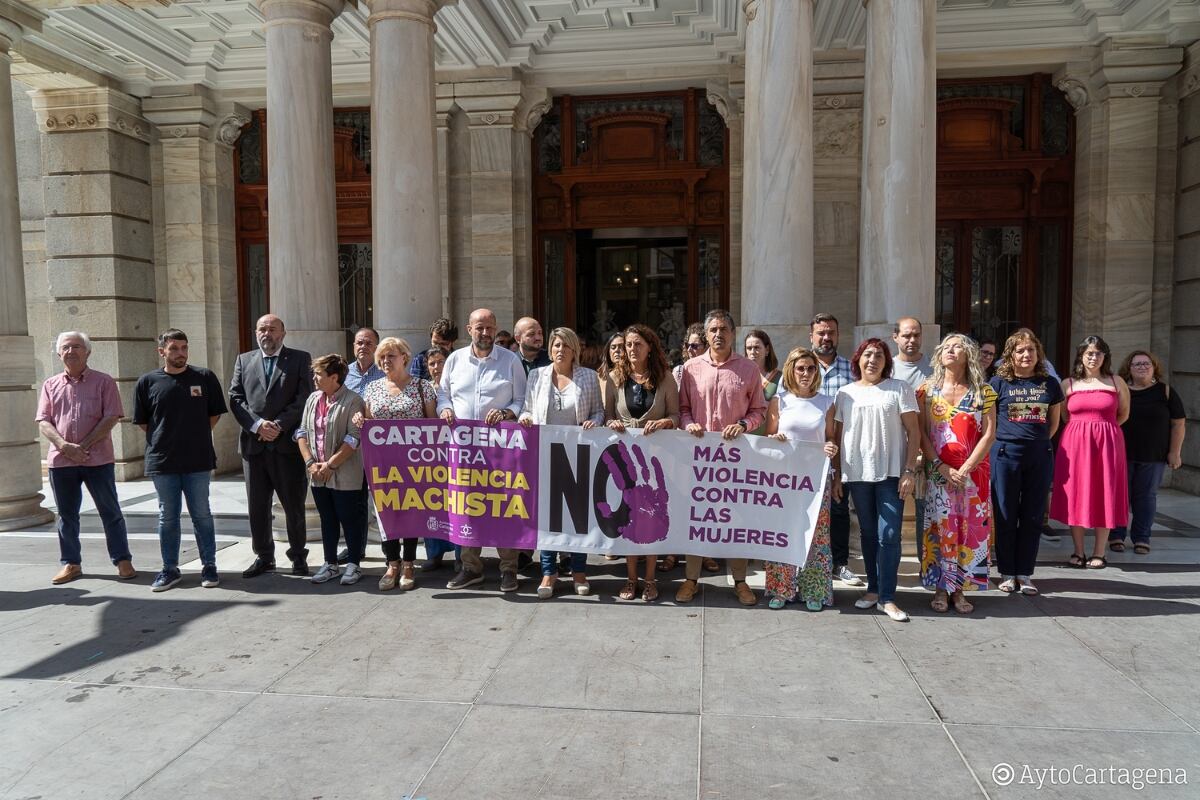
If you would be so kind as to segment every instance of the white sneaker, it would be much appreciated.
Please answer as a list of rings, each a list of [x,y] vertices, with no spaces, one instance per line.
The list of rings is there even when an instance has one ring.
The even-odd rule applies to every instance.
[[[357,582],[361,576],[361,571],[359,565],[352,562],[346,565],[345,570],[340,581],[341,585],[351,585]]]
[[[836,569],[833,577],[850,586],[860,587],[866,584],[852,571],[844,565]]]
[[[310,583],[319,584],[327,582],[337,577],[340,573],[339,567],[335,564],[324,563],[320,568],[310,579]]]

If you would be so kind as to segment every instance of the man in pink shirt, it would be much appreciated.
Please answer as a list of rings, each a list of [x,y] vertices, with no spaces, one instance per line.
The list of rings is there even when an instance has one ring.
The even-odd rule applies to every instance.
[[[87,487],[102,520],[109,555],[121,578],[127,580],[137,577],[131,559],[125,521],[119,505],[115,482],[114,455],[111,432],[123,412],[115,382],[111,376],[86,367],[92,348],[88,336],[80,332],[63,332],[56,338],[56,352],[64,366],[64,372],[46,379],[41,388],[36,418],[41,433],[50,443],[48,458],[49,477],[59,517],[58,528],[61,570],[51,579],[54,584],[66,583],[82,576],[79,522],[83,486]]]
[[[686,362],[682,372],[679,391],[680,415],[684,429],[698,437],[707,432],[720,432],[725,439],[730,440],[758,427],[765,417],[766,407],[760,372],[754,362],[734,352],[735,326],[733,318],[727,311],[714,309],[707,313],[704,323],[705,334],[709,347],[707,352]],[[758,598],[746,583],[747,559],[727,559],[735,584],[735,595],[743,605],[754,606]],[[676,602],[689,603],[697,592],[702,560],[700,556],[688,555],[686,562],[686,580],[676,594]]]

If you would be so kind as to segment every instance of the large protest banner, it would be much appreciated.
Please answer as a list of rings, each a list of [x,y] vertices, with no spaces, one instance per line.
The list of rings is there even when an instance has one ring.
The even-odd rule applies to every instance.
[[[678,431],[662,431],[646,436],[635,430],[620,434],[603,427],[589,431],[567,426],[522,427],[512,422],[493,426],[461,420],[452,425],[432,420],[372,420],[364,423],[363,452],[372,496],[385,537],[421,536],[448,539],[458,544],[621,554],[684,553],[804,563],[810,546],[829,467],[820,445],[746,436],[725,442],[717,433],[697,437]]]

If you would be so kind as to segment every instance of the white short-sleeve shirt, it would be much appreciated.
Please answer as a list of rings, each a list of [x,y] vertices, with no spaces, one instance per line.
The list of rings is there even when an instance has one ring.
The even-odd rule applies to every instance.
[[[907,443],[901,414],[918,411],[915,393],[910,385],[900,380],[887,378],[874,385],[865,386],[855,382],[841,388],[835,400],[835,420],[842,423],[841,463],[844,482],[879,482],[891,477],[899,477],[903,471],[907,450]]]

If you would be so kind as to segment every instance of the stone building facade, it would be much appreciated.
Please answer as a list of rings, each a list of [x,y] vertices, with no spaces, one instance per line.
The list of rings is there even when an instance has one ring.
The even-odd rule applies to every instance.
[[[658,280],[656,321],[672,332],[708,307],[728,304],[742,324],[765,328],[782,344],[805,341],[809,315],[827,309],[841,319],[844,340],[888,330],[895,317],[913,313],[937,327],[972,328],[971,304],[995,299],[977,286],[999,269],[1024,270],[1007,322],[1042,323],[1059,359],[1086,333],[1103,334],[1118,355],[1145,345],[1166,359],[1189,413],[1189,438],[1176,485],[1200,491],[1200,5],[1190,0],[1016,3],[1009,0],[580,0],[555,4],[532,0],[123,0],[113,3],[0,1],[0,386],[8,401],[0,420],[0,526],[35,518],[41,474],[32,407],[38,382],[58,369],[51,345],[57,330],[85,329],[94,339],[93,365],[116,376],[127,405],[136,376],[156,366],[153,337],[168,325],[188,331],[193,359],[228,380],[255,313],[268,307],[287,321],[290,344],[317,352],[343,351],[349,321],[423,342],[430,319],[489,305],[503,328],[530,311],[598,336],[604,328],[588,316],[598,301],[616,322],[635,295],[596,258],[652,258],[641,280]],[[141,475],[141,432],[124,421],[115,432],[119,477]],[[236,431],[227,419],[216,430],[221,470],[236,469]],[[622,219],[661,214],[659,222],[633,227]],[[1021,126],[1032,111],[1060,122]],[[577,111],[599,96],[594,116]],[[975,203],[980,213],[946,214]]]

